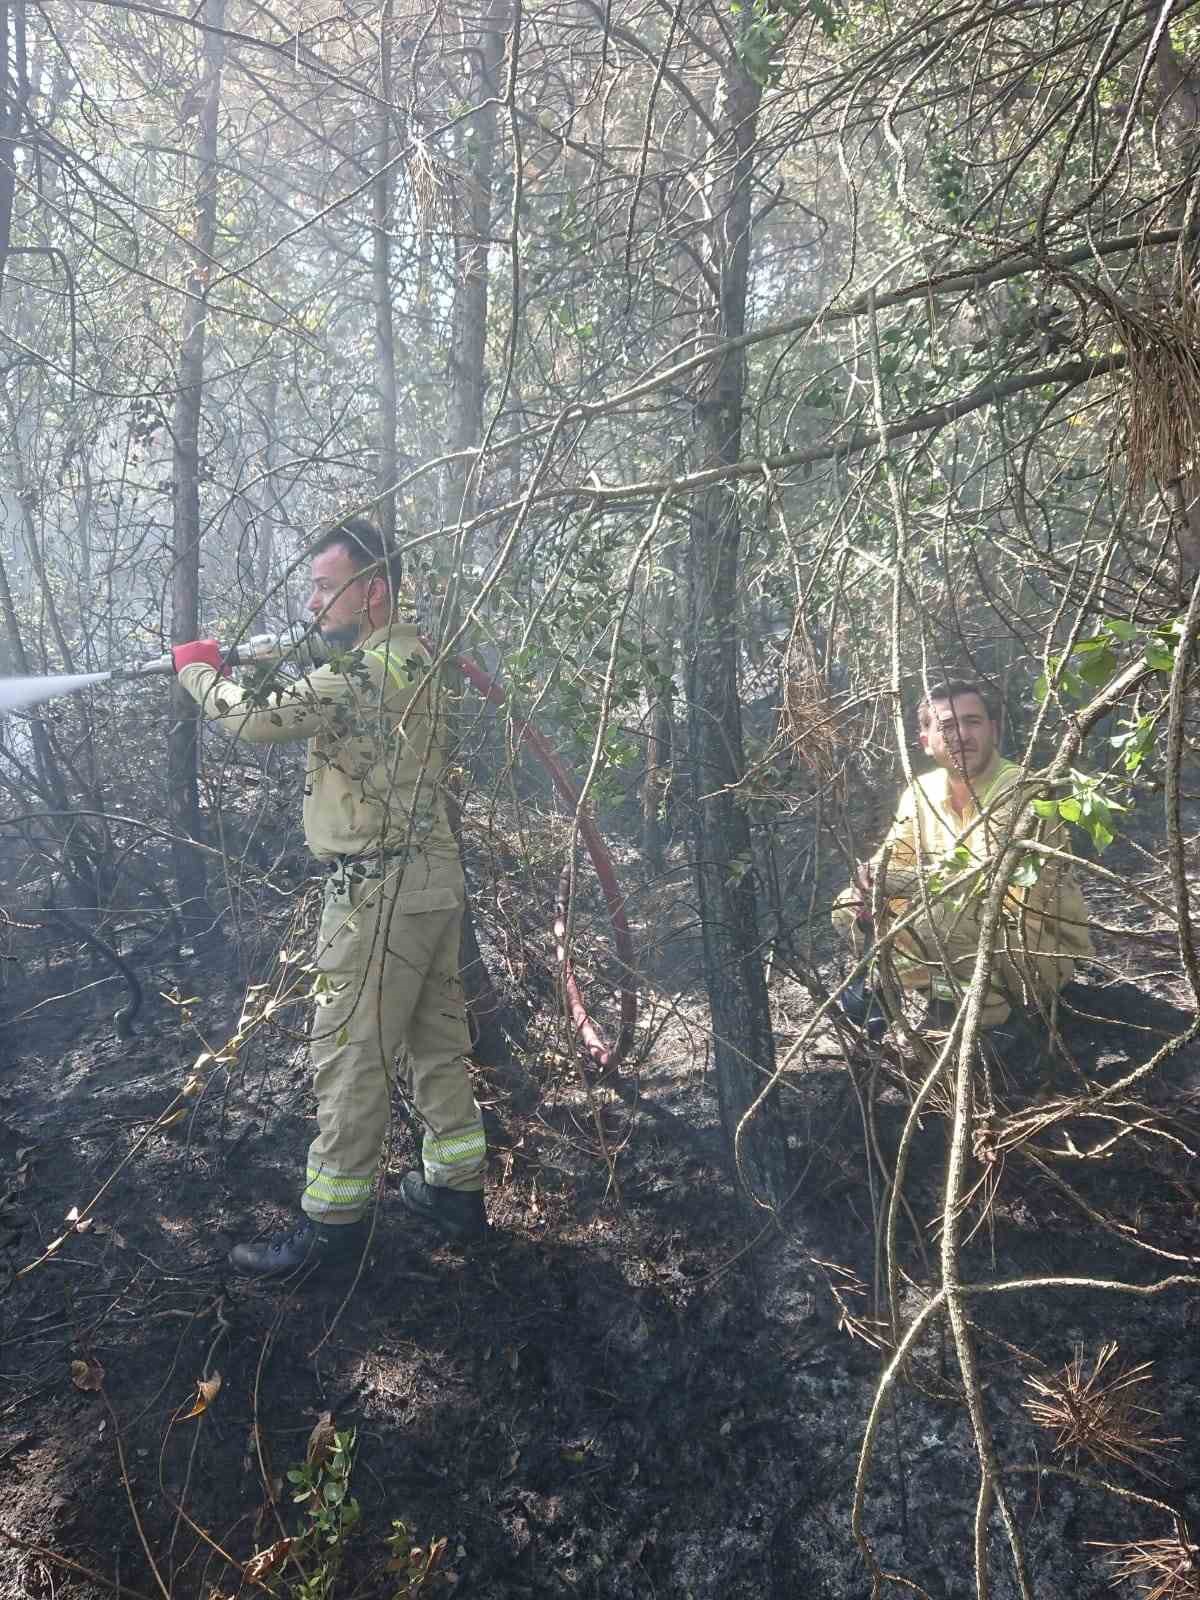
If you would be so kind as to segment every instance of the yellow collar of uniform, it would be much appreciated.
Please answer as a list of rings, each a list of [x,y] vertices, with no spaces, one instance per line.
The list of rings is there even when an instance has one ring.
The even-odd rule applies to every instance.
[[[1001,776],[1016,765],[994,751],[989,763],[971,783],[971,792],[975,807],[979,811],[983,810],[995,785]],[[939,767],[930,776],[933,780],[927,792],[942,813],[952,819],[958,816],[951,806],[950,785],[950,772],[945,768]]]
[[[398,618],[394,618],[388,623],[373,631],[357,648],[363,651],[368,651],[379,647],[402,634],[414,635],[417,631],[415,623]]]

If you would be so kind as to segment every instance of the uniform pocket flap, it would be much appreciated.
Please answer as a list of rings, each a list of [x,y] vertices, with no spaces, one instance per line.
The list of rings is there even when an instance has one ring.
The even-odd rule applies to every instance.
[[[443,887],[418,890],[401,890],[397,896],[396,905],[399,912],[405,915],[454,910],[459,908],[462,902],[452,887]]]

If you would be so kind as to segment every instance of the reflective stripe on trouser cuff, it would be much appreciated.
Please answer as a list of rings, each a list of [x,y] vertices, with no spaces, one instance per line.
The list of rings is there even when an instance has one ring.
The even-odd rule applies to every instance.
[[[374,1192],[375,1176],[346,1176],[333,1173],[328,1168],[308,1166],[306,1173],[306,1185],[301,1199],[305,1211],[362,1211],[369,1203]]]
[[[426,1132],[422,1145],[422,1161],[427,1182],[435,1186],[462,1186],[463,1180],[474,1176],[481,1171],[486,1157],[486,1140],[482,1123],[478,1122],[471,1126],[451,1133],[436,1135]]]

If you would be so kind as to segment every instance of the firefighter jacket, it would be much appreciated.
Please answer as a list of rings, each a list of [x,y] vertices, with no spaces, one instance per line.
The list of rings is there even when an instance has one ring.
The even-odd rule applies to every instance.
[[[978,920],[986,889],[986,873],[978,872],[1009,840],[1035,836],[1058,850],[1069,846],[1062,824],[1041,822],[1031,811],[1022,767],[995,754],[976,780],[961,816],[950,803],[950,775],[941,767],[916,779],[902,795],[887,837],[870,861],[873,875],[883,871],[882,897],[889,922],[909,914],[920,904],[920,884],[923,877],[931,906],[895,937],[893,952],[898,976],[905,987],[928,988],[936,995],[951,998],[960,993],[977,949]],[[1012,999],[1014,989],[1030,985],[1045,997],[1072,977],[1076,960],[1091,955],[1086,906],[1073,874],[1061,863],[1030,853],[1020,862],[1006,896],[997,949],[996,980]],[[834,925],[845,935],[854,938],[857,891],[851,888],[838,897],[833,910]]]
[[[405,913],[449,909],[464,901],[463,871],[440,791],[443,755],[441,691],[415,625],[397,620],[371,634],[361,645],[293,682],[273,676],[264,688],[248,689],[230,682],[208,665],[196,662],[183,668],[178,679],[212,721],[231,737],[256,743],[308,740],[303,812],[304,837],[316,858],[327,863],[346,857],[404,858],[400,906]]]

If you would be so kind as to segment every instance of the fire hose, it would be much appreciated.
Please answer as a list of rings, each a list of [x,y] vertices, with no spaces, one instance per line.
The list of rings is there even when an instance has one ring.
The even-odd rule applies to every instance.
[[[612,859],[593,821],[581,805],[579,792],[546,738],[527,721],[518,727],[515,748],[527,744],[551,778],[565,805],[572,811],[605,898],[621,970],[619,1030],[616,1045],[609,1045],[588,1015],[567,944],[572,865],[565,865],[559,883],[554,925],[556,948],[570,1018],[580,1042],[593,1064],[607,1071],[615,1070],[631,1048],[637,1011],[637,992],[632,938]],[[488,703],[499,708],[507,704],[504,690],[471,659],[459,656],[452,661]]]

